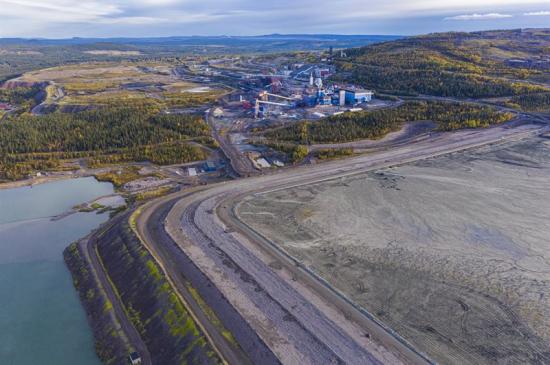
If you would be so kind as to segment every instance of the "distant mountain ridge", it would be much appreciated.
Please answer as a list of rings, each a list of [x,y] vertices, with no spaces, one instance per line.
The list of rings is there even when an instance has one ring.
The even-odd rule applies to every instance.
[[[179,36],[157,37],[129,37],[87,38],[77,37],[61,39],[35,38],[0,38],[0,45],[11,45],[15,44],[26,45],[83,45],[99,43],[128,44],[136,45],[141,44],[171,44],[175,43],[190,44],[208,44],[214,42],[233,42],[237,41],[244,42],[250,42],[270,40],[276,40],[297,41],[302,40],[309,41],[332,42],[361,41],[365,43],[395,40],[403,37],[396,35],[352,35],[330,34],[271,34],[269,35],[247,36],[233,36],[229,35],[209,36]]]

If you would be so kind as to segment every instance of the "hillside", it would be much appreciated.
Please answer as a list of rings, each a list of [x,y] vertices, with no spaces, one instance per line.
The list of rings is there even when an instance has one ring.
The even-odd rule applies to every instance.
[[[550,84],[550,29],[538,29],[534,30],[518,30],[465,33],[440,33],[397,40],[348,50],[345,56],[335,60],[339,73],[337,79],[360,84],[378,91],[396,94],[423,94],[441,96],[478,98],[509,96],[544,91]]]

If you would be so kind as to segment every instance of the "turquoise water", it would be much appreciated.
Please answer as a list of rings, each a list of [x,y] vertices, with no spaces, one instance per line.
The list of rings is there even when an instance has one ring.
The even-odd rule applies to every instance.
[[[93,337],[77,294],[72,284],[72,279],[63,261],[62,252],[70,243],[82,237],[108,219],[106,214],[100,215],[93,213],[78,213],[53,222],[50,217],[64,213],[75,205],[113,192],[112,184],[98,183],[93,177],[61,181],[30,187],[0,190],[0,365],[32,365],[36,364],[53,365],[96,365],[100,364],[93,347]]]

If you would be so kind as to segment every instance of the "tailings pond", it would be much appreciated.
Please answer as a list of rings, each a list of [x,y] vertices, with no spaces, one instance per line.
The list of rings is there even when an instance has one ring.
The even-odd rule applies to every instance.
[[[441,364],[550,364],[550,136],[540,136],[521,141],[485,147],[325,182],[250,196],[237,208],[240,219],[291,254],[359,305],[365,308]]]

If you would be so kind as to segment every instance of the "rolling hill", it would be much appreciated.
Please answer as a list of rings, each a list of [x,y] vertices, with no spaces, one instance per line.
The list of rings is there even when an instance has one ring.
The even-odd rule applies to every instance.
[[[550,84],[550,29],[495,31],[464,33],[440,33],[402,39],[347,50],[346,56],[335,59],[339,72],[337,79],[361,84],[379,91],[393,94],[412,95],[423,94],[436,96],[474,98],[509,96],[547,91]]]

